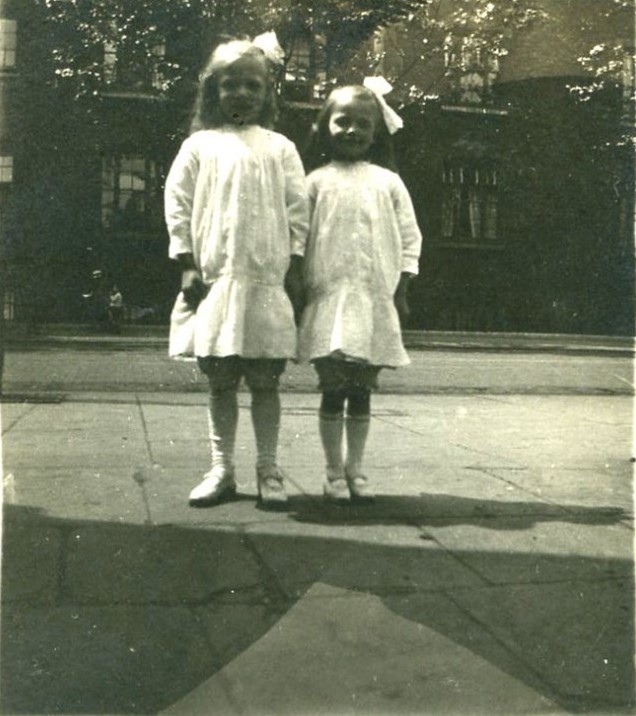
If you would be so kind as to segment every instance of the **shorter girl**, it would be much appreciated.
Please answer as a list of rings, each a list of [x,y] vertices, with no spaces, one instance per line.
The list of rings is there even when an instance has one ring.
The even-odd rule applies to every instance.
[[[319,429],[326,460],[325,496],[331,501],[372,500],[374,496],[361,466],[370,423],[370,395],[382,367],[396,367],[410,363],[401,339],[400,320],[409,315],[406,295],[408,278],[417,273],[422,239],[408,192],[393,167],[389,128],[397,116],[376,93],[362,86],[348,86],[333,90],[321,111],[315,129],[313,151],[322,165],[308,176],[311,218],[305,261],[307,302],[300,328],[300,358],[311,361],[318,374],[322,398],[319,415]],[[342,451],[343,431],[346,435],[346,461]]]
[[[211,505],[236,493],[234,454],[238,416],[237,389],[243,377],[251,391],[251,413],[257,448],[256,472],[259,501],[274,508],[287,502],[283,475],[276,462],[281,408],[277,387],[287,359],[296,357],[297,340],[292,301],[299,300],[302,291],[301,262],[309,222],[304,171],[293,142],[270,129],[275,113],[275,93],[270,60],[280,60],[280,47],[273,56],[249,41],[231,41],[216,48],[201,78],[190,137],[184,141],[167,177],[165,192],[166,221],[170,239],[169,254],[182,267],[181,291],[171,316],[170,354],[174,356],[194,354],[210,385],[209,425],[212,448],[212,467],[190,494],[190,505]]]

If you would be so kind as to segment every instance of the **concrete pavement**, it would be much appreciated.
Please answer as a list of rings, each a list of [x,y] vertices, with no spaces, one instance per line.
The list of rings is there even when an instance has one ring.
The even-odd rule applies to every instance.
[[[189,509],[186,495],[207,465],[205,395],[197,393],[93,391],[66,394],[57,402],[6,402],[2,407],[4,458],[4,529],[2,585],[2,714],[152,713],[241,715],[448,714],[617,714],[634,712],[633,634],[632,399],[631,395],[380,394],[374,398],[374,417],[367,458],[368,472],[380,496],[375,506],[341,508],[325,505],[321,498],[322,462],[316,430],[316,394],[285,392],[280,459],[289,476],[290,508],[281,514],[255,508],[254,454],[247,395],[242,394],[237,454],[240,489],[238,500],[212,509]]]

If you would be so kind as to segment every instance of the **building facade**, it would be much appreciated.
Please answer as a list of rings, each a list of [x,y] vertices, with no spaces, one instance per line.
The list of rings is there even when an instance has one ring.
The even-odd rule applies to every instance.
[[[412,286],[413,325],[425,329],[450,330],[560,332],[633,335],[634,320],[634,212],[633,155],[634,41],[633,8],[613,13],[613,3],[582,0],[542,0],[550,19],[534,24],[508,41],[507,54],[496,54],[469,36],[447,43],[437,60],[424,65],[410,62],[407,52],[391,54],[401,41],[400,30],[389,30],[383,62],[387,71],[399,76],[401,65],[413,67],[401,76],[404,84],[440,88],[439,99],[427,103],[425,111],[411,105],[405,111],[405,129],[398,135],[400,170],[413,194],[425,238],[419,279]],[[590,51],[599,55],[607,48],[615,49],[620,62],[615,81],[596,86],[580,59]],[[432,83],[440,75],[445,82]]]
[[[633,51],[630,27],[597,21],[589,0],[545,0],[559,9],[554,22],[523,34],[506,57],[494,57],[467,42],[445,46],[436,66],[413,70],[412,83],[426,84],[419,72],[443,75],[446,79],[437,100],[403,106],[405,127],[396,137],[400,171],[411,192],[424,236],[420,276],[411,284],[412,328],[436,330],[514,331],[633,334],[634,275],[632,150],[619,139],[632,127],[633,66],[626,60],[623,84],[596,93],[582,103],[571,88],[589,79],[576,61],[587,46],[618,40]],[[106,41],[96,54],[95,65],[101,82],[98,94],[78,99],[55,75],[54,51],[41,7],[30,0],[0,0],[0,222],[5,320],[30,323],[93,321],[101,298],[115,282],[123,293],[129,321],[166,323],[178,284],[177,272],[167,259],[167,235],[163,224],[162,195],[165,174],[186,131],[194,84],[185,82],[168,100],[161,91],[162,69],[171,58],[199,68],[211,44],[205,33],[175,25],[141,62]],[[336,68],[329,66],[325,35],[304,29],[286,38],[287,68],[281,83],[281,130],[303,147],[316,111]],[[387,31],[386,37],[400,38],[400,26]],[[390,70],[392,55],[388,46],[384,60]],[[588,19],[580,13],[585,5],[592,14]]]

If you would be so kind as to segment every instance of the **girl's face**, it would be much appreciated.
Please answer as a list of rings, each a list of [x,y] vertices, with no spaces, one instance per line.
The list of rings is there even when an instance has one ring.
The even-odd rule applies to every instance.
[[[258,123],[264,107],[268,91],[268,75],[265,63],[254,57],[246,56],[237,60],[219,72],[217,80],[219,99],[219,107],[224,118],[227,122],[238,125],[248,125]]]
[[[378,110],[373,101],[364,98],[346,97],[335,102],[329,119],[328,128],[333,158],[342,161],[356,161],[366,157],[374,141],[379,119]]]

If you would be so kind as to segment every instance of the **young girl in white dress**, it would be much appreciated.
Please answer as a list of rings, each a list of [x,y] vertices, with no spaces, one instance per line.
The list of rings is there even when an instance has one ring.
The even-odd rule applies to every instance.
[[[276,112],[272,64],[282,53],[276,43],[266,53],[254,43],[240,40],[221,44],[213,53],[201,77],[190,135],[183,143],[167,177],[165,189],[165,216],[170,239],[169,254],[182,268],[181,290],[171,316],[170,353],[173,357],[194,355],[210,383],[209,423],[212,453],[211,469],[190,494],[190,505],[211,505],[236,494],[234,451],[238,417],[237,387],[244,377],[251,393],[251,413],[257,448],[256,474],[259,501],[265,506],[276,507],[286,504],[285,481],[276,461],[281,408],[277,384],[288,359],[297,357],[297,337],[293,305],[302,294],[302,262],[308,226],[308,209],[304,171],[293,142],[270,129]]]
[[[334,502],[373,500],[374,493],[361,467],[370,424],[370,396],[382,367],[394,368],[410,363],[401,338],[400,320],[408,315],[407,288],[408,278],[417,273],[422,240],[409,194],[399,176],[394,171],[388,125],[396,115],[376,93],[362,86],[347,86],[332,91],[321,111],[314,132],[314,155],[321,166],[307,176],[310,205],[310,232],[305,255],[305,282],[308,301],[301,320],[299,351],[301,359],[312,361],[317,372],[322,396],[319,414],[319,430],[326,461],[325,497]],[[346,457],[343,457],[343,431],[346,436]]]

